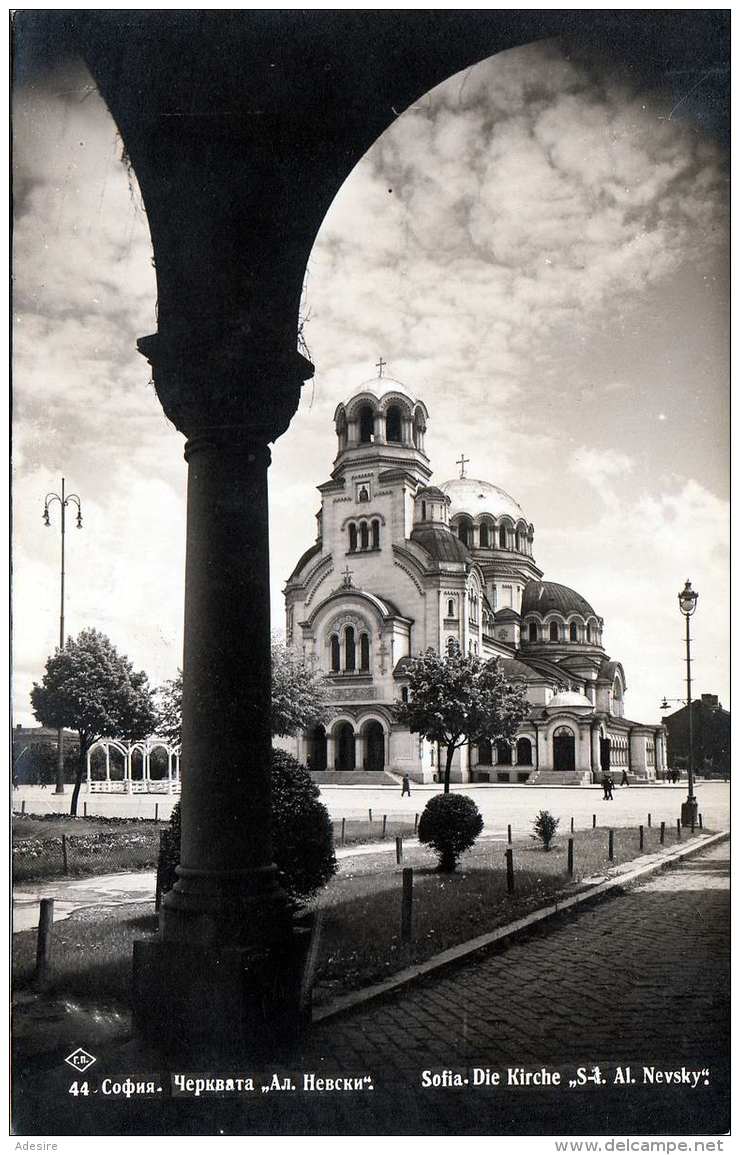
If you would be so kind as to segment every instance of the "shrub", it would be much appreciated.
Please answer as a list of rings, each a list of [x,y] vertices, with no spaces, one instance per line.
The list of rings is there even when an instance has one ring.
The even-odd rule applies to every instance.
[[[473,799],[459,793],[437,794],[429,800],[420,818],[418,832],[420,842],[429,845],[437,852],[439,859],[438,869],[443,872],[453,872],[461,854],[472,847],[477,837],[483,829],[483,819]]]
[[[292,900],[296,902],[307,899],[328,882],[337,869],[333,845],[333,831],[327,808],[320,802],[320,790],[313,782],[307,769],[284,750],[272,749],[272,833],[274,857],[281,885]],[[169,828],[163,841],[159,878],[162,894],[171,889],[176,880],[175,868],[180,858],[180,803],[173,808]],[[243,834],[246,840],[249,836],[248,828]]]
[[[541,841],[545,850],[549,851],[559,825],[560,819],[553,816],[549,811],[543,810],[538,812],[533,824],[534,832],[531,837],[535,840]]]

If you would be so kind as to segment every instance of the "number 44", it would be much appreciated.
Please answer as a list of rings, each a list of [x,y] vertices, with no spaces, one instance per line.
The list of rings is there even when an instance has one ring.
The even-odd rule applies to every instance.
[[[68,1093],[75,1096],[82,1095],[86,1096],[89,1095],[89,1086],[87,1080],[80,1083],[75,1080],[69,1087]]]

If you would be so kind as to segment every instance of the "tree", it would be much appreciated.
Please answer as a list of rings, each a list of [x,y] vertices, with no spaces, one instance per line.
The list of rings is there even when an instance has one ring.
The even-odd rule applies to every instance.
[[[67,727],[77,731],[79,743],[78,760],[70,813],[76,815],[80,788],[88,750],[102,736],[134,741],[148,737],[154,730],[156,716],[146,674],[142,671],[135,671],[129,659],[119,653],[107,637],[95,629],[81,631],[76,639],[69,639],[64,650],[57,649],[48,659],[41,684],[34,683],[31,698],[34,714],[42,724],[56,729]]]
[[[295,654],[279,641],[272,640],[272,736],[293,736],[298,730],[308,729],[326,719],[328,702],[327,679],[307,665],[301,656]],[[182,709],[182,672],[178,671],[176,678],[164,683],[158,692],[157,733],[173,745],[181,745]]]
[[[525,688],[507,680],[499,659],[494,657],[486,661],[474,655],[464,656],[454,644],[446,655],[441,655],[431,649],[411,660],[406,671],[409,678],[409,701],[395,703],[394,717],[412,731],[446,747],[446,762],[444,776],[444,794],[449,792],[450,772],[454,751],[466,742],[474,744],[484,739],[510,738],[514,735],[528,711]]]

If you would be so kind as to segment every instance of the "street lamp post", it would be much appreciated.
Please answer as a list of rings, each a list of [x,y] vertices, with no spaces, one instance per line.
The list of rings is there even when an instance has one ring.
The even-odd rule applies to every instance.
[[[67,505],[71,503],[77,506],[77,529],[82,528],[82,519],[80,499],[77,494],[65,494],[65,480],[63,476],[61,487],[61,495],[52,492],[46,495],[44,506],[43,519],[45,526],[50,527],[49,509],[55,501],[60,503],[61,517],[60,620],[59,649],[64,650],[65,640],[64,609],[65,599],[65,515]],[[64,748],[63,743],[64,737],[63,728],[60,727],[57,732],[58,749],[57,772],[55,794],[64,794]]]
[[[681,805],[681,820],[682,826],[695,826],[697,821],[698,807],[694,792],[693,718],[691,688],[690,618],[695,611],[698,598],[698,593],[692,590],[691,582],[687,580],[684,588],[678,595],[680,610],[686,620],[686,645],[688,732],[689,743],[688,764],[688,796],[686,802]]]

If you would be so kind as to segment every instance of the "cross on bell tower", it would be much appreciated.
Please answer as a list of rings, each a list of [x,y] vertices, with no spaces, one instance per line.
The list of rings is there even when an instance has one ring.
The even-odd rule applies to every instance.
[[[381,356],[375,366],[378,368],[378,377],[382,378],[383,374],[383,370],[387,363]]]
[[[460,477],[461,479],[465,478],[465,466],[470,460],[465,457],[464,454],[461,454],[461,458],[456,461],[456,464],[460,465]]]

